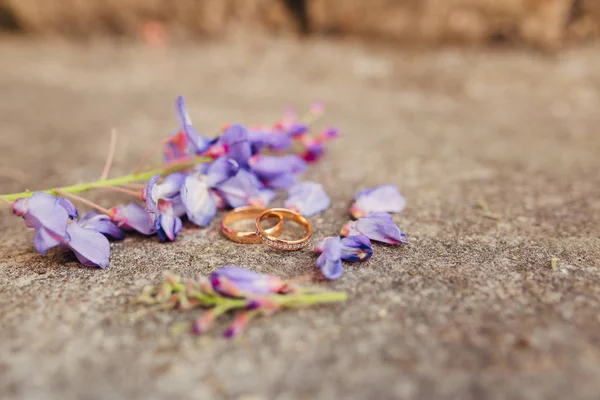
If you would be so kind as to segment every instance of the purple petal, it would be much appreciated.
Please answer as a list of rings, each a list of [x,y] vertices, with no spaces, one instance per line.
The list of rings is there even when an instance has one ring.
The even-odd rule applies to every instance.
[[[208,184],[211,188],[219,184],[236,175],[239,169],[238,163],[234,160],[226,156],[224,156],[217,159],[210,164],[206,170],[206,174],[208,178]]]
[[[252,170],[262,179],[268,180],[284,174],[298,174],[304,172],[307,168],[306,163],[303,159],[296,155],[287,154],[289,155],[279,156],[257,155],[253,156],[250,162]]]
[[[325,146],[321,142],[315,141],[311,139],[308,143],[305,144],[305,151],[302,157],[305,161],[310,163],[314,163],[320,160],[325,153]]]
[[[27,213],[28,209],[28,198],[18,198],[12,203],[11,208],[13,213],[17,216],[22,217]]]
[[[363,235],[355,235],[341,239],[341,252],[342,250],[341,258],[346,261],[352,262],[365,261],[372,257],[373,249],[369,238]]]
[[[114,213],[113,220],[122,229],[136,231],[144,235],[151,235],[156,233],[156,229],[144,207],[137,203],[132,202],[122,206],[118,206],[112,209]]]
[[[230,207],[235,208],[247,205],[254,201],[259,200],[261,196],[260,191],[260,183],[254,174],[249,171],[241,169],[235,176],[218,185],[216,189],[223,197]]]
[[[170,214],[161,214],[157,222],[159,240],[162,242],[167,241],[174,241],[177,235],[182,229],[182,222],[180,217]]]
[[[324,189],[322,185],[314,182],[302,182],[293,186],[289,191],[289,196],[283,206],[294,210],[305,216],[310,216],[320,212],[330,207],[331,201]]]
[[[125,238],[125,233],[118,228],[112,221],[109,216],[100,213],[96,211],[92,210],[85,213],[78,221],[79,225],[84,228],[92,229],[105,235],[106,236],[115,240],[121,240]]]
[[[210,194],[208,184],[204,181],[193,176],[188,176],[185,180],[181,192],[182,198],[186,211],[189,220],[202,227],[206,227],[217,213],[217,205],[213,198]]]
[[[356,225],[356,221],[350,221],[342,227],[341,232],[341,236],[348,237],[346,236],[360,235],[361,233],[357,230]]]
[[[400,193],[396,185],[390,184],[360,191],[356,194],[355,199],[356,199],[350,210],[350,214],[355,218],[361,218],[377,212],[401,212],[404,208],[406,204],[406,200]]]
[[[330,280],[338,279],[342,274],[343,270],[341,258],[341,242],[339,237],[331,237],[326,239],[323,251],[316,261],[316,265],[321,271],[324,277]]]
[[[276,293],[282,290],[286,285],[284,281],[277,277],[265,274],[258,273],[244,268],[233,265],[230,265],[220,268],[214,271],[209,275],[209,279],[215,290],[220,293],[227,296],[236,295],[240,293],[249,294],[261,294]],[[222,282],[227,282],[228,285],[223,285]]]
[[[286,150],[290,148],[293,142],[291,136],[284,132],[273,132],[272,134],[267,134],[265,142],[269,147],[271,149],[275,151],[281,151]]]
[[[67,231],[67,226],[70,219],[69,212],[63,206],[58,198],[49,194],[41,192],[35,192],[28,200],[27,204],[28,210],[24,217],[25,222],[28,227],[36,228],[43,227],[55,235],[63,238],[68,236]]]
[[[153,193],[155,194],[155,198],[160,199],[169,199],[176,196],[179,193],[181,186],[187,175],[187,174],[179,172],[175,172],[165,177],[161,183],[154,186]]]
[[[248,139],[248,132],[246,128],[239,124],[234,124],[229,127],[222,135],[219,141],[226,147],[228,157],[236,161],[240,167],[244,167],[248,166],[248,161],[252,154],[251,145]]]
[[[104,235],[94,230],[81,227],[77,222],[69,223],[68,232],[71,238],[66,244],[75,254],[79,261],[86,266],[97,266],[101,268],[108,267],[110,250],[110,244]]]
[[[400,229],[393,220],[390,214],[384,213],[374,213],[367,217],[358,219],[355,224],[356,230],[367,237],[372,240],[390,244],[395,244],[408,243],[408,240],[406,236]]]
[[[158,219],[160,214],[158,207],[158,198],[154,196],[154,188],[160,176],[158,173],[150,178],[144,191],[144,195],[146,202],[146,210],[150,218],[152,226],[154,225]]]
[[[34,236],[34,246],[40,254],[45,256],[49,249],[58,245],[63,241],[63,237],[59,236],[48,230],[43,227],[39,227],[41,228],[36,229]]]
[[[258,190],[258,198],[254,198],[251,200],[252,204],[259,206],[264,207],[268,206],[275,198],[277,194],[276,193],[275,191],[267,188],[263,188]]]
[[[212,143],[210,140],[198,134],[192,125],[192,122],[187,110],[187,107],[184,100],[183,96],[179,96],[176,101],[176,111],[180,121],[181,130],[185,133],[193,147],[192,151],[198,154],[202,153],[207,150]]]
[[[64,198],[58,197],[58,201],[61,206],[67,210],[68,214],[71,219],[75,219],[79,217],[78,211],[74,205],[70,200]]]

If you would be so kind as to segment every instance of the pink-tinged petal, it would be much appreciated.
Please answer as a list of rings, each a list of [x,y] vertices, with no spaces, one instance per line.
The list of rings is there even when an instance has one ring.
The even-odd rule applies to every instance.
[[[133,230],[145,235],[152,235],[156,233],[156,229],[144,207],[137,203],[128,203],[128,204],[112,208],[113,214],[113,220],[121,229],[128,230]]]
[[[340,238],[336,236],[337,237],[332,237],[326,238],[323,251],[317,259],[316,264],[317,268],[319,268],[324,277],[330,280],[334,280],[339,278],[342,275],[343,271],[341,256],[341,243]]]
[[[161,214],[157,222],[158,231],[157,232],[160,242],[170,241],[174,241],[177,235],[182,229],[182,223],[181,219],[177,216],[169,213],[164,213],[166,214]]]
[[[238,314],[234,319],[234,320],[225,331],[223,334],[225,338],[231,339],[238,335],[246,329],[250,321],[252,314],[248,311]]]
[[[259,189],[257,198],[254,198],[250,199],[250,203],[251,203],[256,206],[259,206],[264,208],[268,206],[275,198],[276,196],[276,192],[272,190],[267,188],[262,188],[264,189]]]
[[[331,140],[339,137],[340,136],[340,132],[337,128],[333,127],[329,127],[325,129],[317,136],[317,141],[322,141],[320,142]]]
[[[217,213],[217,205],[209,192],[208,184],[204,181],[194,176],[188,176],[185,180],[181,190],[182,201],[185,206],[186,212],[188,219],[197,225],[203,227],[207,226]]]
[[[233,297],[238,297],[249,294],[261,294],[278,293],[286,288],[287,284],[278,277],[259,273],[240,267],[233,265],[229,265],[220,268],[212,272],[209,277],[214,290],[223,295]]]
[[[94,210],[92,210],[87,212],[77,221],[81,227],[88,229],[92,229],[114,240],[124,240],[125,234],[111,219],[108,215],[102,214]]]
[[[341,236],[347,237],[349,236],[358,235],[362,234],[357,230],[356,225],[356,221],[350,221],[342,227],[341,232]]]
[[[197,335],[205,333],[214,323],[216,319],[216,314],[212,308],[211,310],[205,311],[200,318],[195,321],[192,327],[192,332]]]
[[[68,232],[70,236],[70,240],[65,245],[72,250],[78,259],[83,265],[92,267],[97,266],[103,269],[107,267],[109,262],[110,244],[104,235],[94,230],[81,227],[77,222],[69,223]]]
[[[63,238],[42,227],[36,229],[34,236],[34,246],[39,253],[44,256],[46,255],[48,250],[51,248],[59,245],[63,239]]]
[[[27,213],[28,209],[28,198],[18,198],[11,204],[12,212],[17,216],[22,217]]]
[[[367,217],[361,218],[354,222],[356,230],[367,237],[372,240],[390,244],[404,244],[408,243],[407,237],[400,229],[389,214],[385,213],[373,213]]]
[[[314,182],[302,182],[293,186],[289,191],[289,196],[284,204],[285,207],[293,209],[305,216],[310,216],[320,212],[330,207],[331,201],[324,189],[322,185]]]
[[[390,184],[360,191],[356,194],[355,199],[356,199],[350,210],[350,214],[355,218],[361,218],[377,212],[400,212],[406,207],[406,200],[400,193],[396,185]]]
[[[183,97],[179,96],[176,101],[176,111],[180,121],[181,130],[185,133],[191,145],[190,151],[193,153],[200,154],[207,150],[212,143],[210,140],[198,134],[192,125],[191,119],[188,113],[186,104]]]
[[[219,140],[219,143],[226,147],[228,157],[236,161],[240,167],[245,167],[248,165],[248,161],[252,154],[251,145],[248,139],[248,132],[246,128],[239,124],[235,124],[228,127]]]
[[[331,237],[326,237],[321,239],[316,242],[314,248],[314,252],[319,253],[319,254],[323,252],[328,238],[330,238]]]
[[[207,178],[207,182],[210,187],[213,187],[219,184],[236,175],[239,170],[239,166],[236,161],[228,157],[221,157],[212,162],[207,168],[206,172]]]
[[[363,235],[354,235],[341,239],[341,248],[342,254],[341,256],[343,260],[351,262],[365,261],[369,259],[373,254],[373,249],[369,238]]]

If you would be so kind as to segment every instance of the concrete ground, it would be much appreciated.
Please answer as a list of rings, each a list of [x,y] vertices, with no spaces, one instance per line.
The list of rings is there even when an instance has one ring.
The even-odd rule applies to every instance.
[[[272,122],[288,104],[306,108],[314,98],[324,100],[329,108],[323,123],[338,125],[344,133],[321,164],[312,168],[306,177],[324,184],[335,205],[312,219],[317,236],[335,234],[346,221],[348,206],[356,189],[395,182],[408,199],[408,209],[396,218],[412,240],[411,248],[378,246],[368,263],[348,265],[340,281],[319,284],[350,293],[348,303],[282,313],[256,321],[238,341],[221,340],[218,329],[202,339],[168,333],[172,322],[193,319],[194,313],[163,312],[136,319],[129,316],[139,308],[128,303],[144,285],[158,282],[165,268],[189,277],[231,263],[290,278],[313,270],[315,257],[309,250],[286,255],[257,246],[238,245],[220,237],[217,220],[206,230],[187,227],[174,244],[160,244],[154,239],[131,237],[112,246],[111,265],[105,271],[82,267],[61,251],[42,258],[32,247],[32,232],[6,210],[0,214],[0,398],[5,399],[399,399],[597,399],[600,388],[600,134],[600,56],[597,47],[573,50],[554,57],[507,51],[478,53],[454,50],[419,55],[366,44],[306,42],[213,43],[154,51],[127,44],[74,45],[6,40],[0,43],[0,193],[41,188],[96,179],[102,170],[111,126],[119,130],[119,143],[113,175],[129,173],[145,151],[177,125],[172,105],[177,94],[185,94],[196,127],[213,133],[225,122]],[[107,206],[125,198],[96,192],[89,197]],[[477,205],[482,199],[501,220],[487,218]],[[552,256],[559,258],[557,269],[549,268]]]

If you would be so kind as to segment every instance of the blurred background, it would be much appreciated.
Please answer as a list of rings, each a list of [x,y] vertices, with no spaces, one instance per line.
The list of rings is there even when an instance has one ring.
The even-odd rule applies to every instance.
[[[522,45],[545,49],[554,49],[569,43],[576,43],[596,37],[599,33],[600,1],[594,0],[302,0],[20,0],[0,0],[0,29],[17,34],[70,37],[79,40],[100,36],[127,38],[142,38],[156,42],[172,39],[214,37],[243,33],[245,35],[306,35],[372,38],[411,45],[434,46],[451,43],[490,45]]]

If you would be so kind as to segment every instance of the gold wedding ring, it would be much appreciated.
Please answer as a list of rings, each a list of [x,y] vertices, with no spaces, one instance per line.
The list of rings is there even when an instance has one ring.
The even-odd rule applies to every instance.
[[[251,206],[246,206],[242,207],[239,207],[227,213],[221,222],[221,229],[224,235],[231,240],[238,243],[251,244],[261,243],[262,241],[257,235],[255,231],[238,231],[230,227],[231,223],[243,220],[254,220],[259,216],[265,212],[265,209]],[[277,219],[277,224],[268,229],[264,230],[265,234],[275,237],[279,235],[283,227],[283,217],[279,214],[272,214],[264,219],[272,218]]]
[[[259,239],[267,245],[280,250],[291,251],[296,251],[301,249],[308,245],[312,235],[312,227],[309,221],[301,215],[288,209],[282,208],[274,208],[262,212],[256,219],[256,234]],[[278,216],[285,221],[293,221],[305,229],[306,233],[303,238],[296,240],[287,240],[281,239],[271,234],[261,226],[262,221],[275,217]]]

